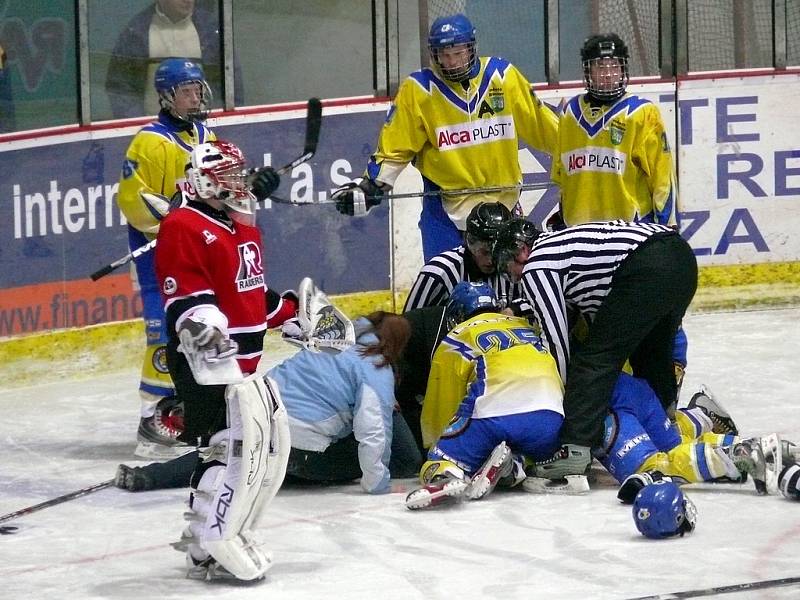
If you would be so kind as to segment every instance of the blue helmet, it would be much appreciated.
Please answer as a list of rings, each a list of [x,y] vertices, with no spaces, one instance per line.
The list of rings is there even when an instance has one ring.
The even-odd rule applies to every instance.
[[[646,537],[652,539],[660,539],[678,535],[682,536],[695,528],[697,511],[693,502],[687,497],[683,493],[675,483],[662,480],[645,486],[638,493],[633,504],[633,516],[637,529]]]
[[[430,29],[428,40],[428,45],[432,60],[440,74],[444,79],[455,82],[462,82],[477,74],[477,60],[475,29],[469,19],[463,13],[450,16],[442,17],[435,20]],[[445,49],[465,45],[469,53],[468,61],[456,66],[444,67],[441,62],[439,52]]]
[[[448,330],[480,311],[495,311],[499,309],[495,292],[488,284],[463,281],[457,284],[451,293],[449,301],[445,309],[445,318]]]
[[[204,73],[201,65],[186,58],[167,58],[160,63],[155,73],[154,82],[161,108],[166,110],[175,117],[187,121],[204,120],[208,114],[207,108],[212,96],[211,91],[205,79]],[[174,106],[175,92],[176,87],[193,83],[201,84],[201,99],[199,107],[195,110],[190,111],[185,115],[178,113]]]

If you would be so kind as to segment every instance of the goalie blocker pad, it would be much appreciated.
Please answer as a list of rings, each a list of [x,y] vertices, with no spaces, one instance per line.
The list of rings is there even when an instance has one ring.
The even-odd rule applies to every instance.
[[[252,580],[261,578],[271,565],[271,558],[256,542],[252,533],[254,522],[266,508],[281,486],[286,470],[290,446],[288,420],[279,396],[261,376],[253,375],[240,384],[228,386],[226,393],[227,411],[229,428],[216,434],[210,441],[217,446],[212,453],[227,461],[224,467],[211,468],[204,473],[198,486],[197,500],[205,496],[214,498],[207,504],[195,501],[192,507],[203,519],[194,533],[202,548],[237,579]]]

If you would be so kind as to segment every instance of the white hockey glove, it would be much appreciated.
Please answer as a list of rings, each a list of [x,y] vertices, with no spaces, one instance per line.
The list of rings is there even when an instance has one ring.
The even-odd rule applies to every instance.
[[[357,182],[350,182],[334,191],[331,198],[335,203],[337,211],[342,214],[359,217],[366,215],[371,208],[380,204],[384,194],[390,190],[392,186],[364,178]]]
[[[181,192],[177,191],[171,198],[161,195],[140,190],[139,194],[140,198],[148,211],[156,220],[156,224],[143,231],[146,233],[156,233],[160,225],[160,222],[169,212],[186,204],[186,200]]]

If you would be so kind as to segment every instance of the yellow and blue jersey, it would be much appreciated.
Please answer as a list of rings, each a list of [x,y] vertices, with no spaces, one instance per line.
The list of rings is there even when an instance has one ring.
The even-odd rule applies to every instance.
[[[526,319],[494,313],[484,313],[475,316],[455,327],[441,342],[434,353],[422,410],[421,423],[424,447],[429,447],[434,444],[454,415],[477,419],[544,410],[551,410],[563,416],[563,387],[554,359],[543,347],[535,331]]]
[[[557,140],[558,116],[535,96],[529,83],[519,70],[507,61],[496,57],[482,57],[478,74],[469,80],[468,87],[441,79],[432,69],[425,69],[412,73],[400,86],[380,134],[377,147],[368,164],[366,175],[372,179],[392,185],[402,169],[412,161],[426,181],[443,190],[519,185],[522,180],[518,157],[519,139],[533,147],[552,154]],[[519,194],[518,189],[503,193],[443,196],[443,204],[450,219],[463,231],[466,217],[473,206],[482,201],[502,201],[510,210],[516,205]]]
[[[614,220],[654,222],[669,225],[676,225],[676,181],[672,154],[658,106],[634,95],[626,95],[613,104],[597,106],[590,104],[584,94],[573,98],[566,104],[559,123],[557,151],[553,154],[552,179],[561,187],[561,208],[564,221],[569,226],[590,222]]]
[[[131,227],[147,234],[151,240],[157,231],[160,221],[154,216],[140,197],[140,191],[158,194],[170,198],[177,190],[177,184],[185,180],[185,170],[190,158],[191,151],[197,144],[213,141],[216,137],[212,131],[202,123],[195,122],[190,130],[180,129],[170,117],[162,113],[157,120],[143,127],[134,137],[126,153],[117,196],[118,205]]]

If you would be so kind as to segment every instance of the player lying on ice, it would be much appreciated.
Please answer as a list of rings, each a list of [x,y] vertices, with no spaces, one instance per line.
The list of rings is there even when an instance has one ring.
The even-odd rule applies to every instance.
[[[553,390],[560,389],[560,379],[547,378],[545,366],[553,362],[528,324],[498,314],[497,303],[489,286],[462,283],[457,286],[445,313],[451,324],[467,314],[468,318],[449,333],[435,352],[422,415],[424,442],[433,444],[420,475],[423,487],[409,494],[406,505],[412,509],[425,508],[463,497],[474,499],[486,495],[502,477],[509,476],[509,483],[519,483],[521,466],[510,450],[528,455],[533,461],[540,460],[541,448],[553,445],[560,422],[541,432],[546,413],[526,415],[535,425],[523,427],[541,446],[533,452],[526,452],[517,432],[523,420],[518,410],[534,399],[553,400]],[[675,424],[668,419],[656,395],[645,381],[622,373],[614,389],[610,411],[605,422],[603,446],[593,451],[603,465],[623,485],[619,498],[630,503],[644,484],[665,477],[679,483],[710,481],[744,482],[751,474],[759,493],[766,493],[768,480],[775,491],[779,474],[785,478],[798,453],[794,446],[774,436],[741,440],[732,419],[705,388],[694,395],[685,408],[678,409]],[[525,487],[531,491],[588,492],[588,482],[578,476],[569,476],[566,484],[547,487],[543,479],[562,479],[562,463],[570,461],[568,456],[529,465]],[[519,349],[514,357],[508,350],[525,343],[536,349],[536,361],[521,359]],[[785,496],[796,496],[788,482],[783,487]],[[507,387],[510,382],[526,392]],[[435,431],[444,431],[436,441]]]
[[[285,339],[303,346],[299,352],[271,369],[267,374],[274,390],[280,394],[287,413],[291,443],[286,476],[300,480],[328,483],[340,483],[360,478],[360,485],[367,493],[384,493],[390,490],[390,477],[403,478],[415,476],[422,461],[416,442],[403,417],[395,408],[395,371],[410,334],[410,325],[406,319],[397,315],[379,312],[351,321],[330,303],[326,296],[307,278],[300,284],[298,318],[288,321],[283,327]],[[117,486],[134,491],[186,486],[196,458],[189,455],[171,461],[133,468],[120,464],[117,475]]]

